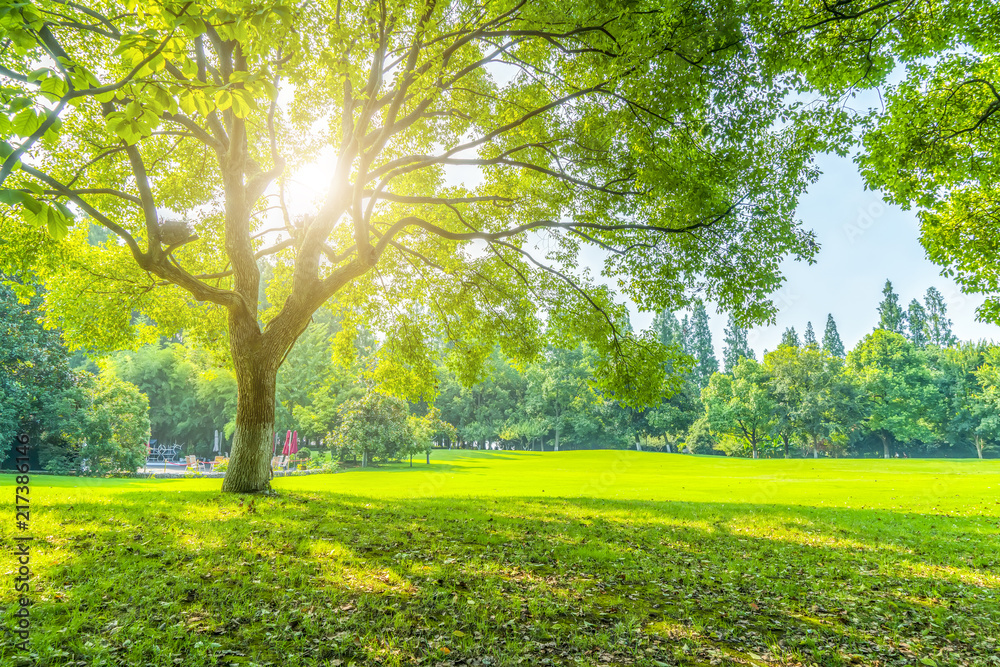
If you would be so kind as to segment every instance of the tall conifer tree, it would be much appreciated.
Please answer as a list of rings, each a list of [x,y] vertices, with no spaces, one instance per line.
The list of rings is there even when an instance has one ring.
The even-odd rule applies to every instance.
[[[833,315],[829,313],[823,337],[823,349],[835,357],[846,358],[846,352],[838,331]]]
[[[804,334],[803,340],[804,346],[817,346],[817,341],[812,323],[810,320],[807,324]]]
[[[730,314],[728,324],[725,330],[723,356],[724,372],[730,373],[741,357],[756,359],[753,350],[749,347],[748,336],[748,330],[739,325],[734,316]]]
[[[709,378],[720,369],[714,350],[707,312],[704,302],[698,301],[695,305],[692,313],[690,335],[689,341],[691,348],[689,352],[695,359],[695,366],[693,372],[693,379],[700,388],[707,386]]]
[[[927,289],[925,296],[926,326],[927,343],[945,347],[955,344],[957,340],[951,330],[952,322],[947,316],[947,309],[944,298],[940,291],[933,286]]]
[[[905,314],[899,303],[899,297],[894,291],[891,281],[887,280],[883,289],[883,299],[878,308],[880,319],[876,329],[881,329],[895,333],[904,334],[905,320]]]
[[[907,336],[912,343],[918,348],[922,348],[926,346],[928,341],[927,328],[927,316],[926,311],[923,306],[917,299],[912,299],[908,307],[906,319]]]
[[[784,332],[781,339],[780,345],[785,345],[789,346],[800,347],[801,343],[798,335],[794,327],[788,327]]]

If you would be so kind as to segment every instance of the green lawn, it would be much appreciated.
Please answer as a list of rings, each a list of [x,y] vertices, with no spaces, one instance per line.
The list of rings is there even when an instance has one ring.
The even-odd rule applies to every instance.
[[[281,497],[243,501],[219,495],[220,480],[134,481],[33,477],[31,490],[34,582],[32,656],[17,660],[9,634],[13,604],[13,477],[1,476],[10,516],[0,521],[3,619],[1,665],[516,665],[1000,665],[1000,461],[838,460],[740,460],[608,451],[548,453],[434,452],[432,463],[274,480]]]

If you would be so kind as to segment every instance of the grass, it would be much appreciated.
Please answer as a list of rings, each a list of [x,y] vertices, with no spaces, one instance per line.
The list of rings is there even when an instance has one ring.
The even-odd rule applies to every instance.
[[[608,451],[547,453],[435,452],[430,468],[420,463],[274,481],[281,497],[244,500],[219,494],[220,480],[92,480],[34,477],[31,490],[34,580],[31,655],[18,657],[9,634],[0,635],[0,665],[433,665],[438,666],[659,665],[1000,665],[1000,461],[842,460],[740,460]],[[1,559],[3,629],[12,627],[14,560]],[[13,477],[2,477],[11,516],[0,523],[4,551],[9,555],[13,532]]]

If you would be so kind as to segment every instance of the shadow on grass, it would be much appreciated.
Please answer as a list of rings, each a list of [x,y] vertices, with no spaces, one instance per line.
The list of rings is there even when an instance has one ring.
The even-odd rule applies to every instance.
[[[380,500],[318,492],[242,501],[210,491],[175,493],[125,490],[109,502],[53,505],[36,520],[33,664],[182,665],[246,664],[303,665],[698,665],[723,664],[913,665],[926,658],[942,665],[993,665],[1000,628],[998,562],[1000,547],[995,517],[940,517],[884,511],[741,504],[527,498]],[[4,636],[0,656],[6,666],[14,654],[10,637]],[[10,627],[13,597],[6,589],[6,627]]]

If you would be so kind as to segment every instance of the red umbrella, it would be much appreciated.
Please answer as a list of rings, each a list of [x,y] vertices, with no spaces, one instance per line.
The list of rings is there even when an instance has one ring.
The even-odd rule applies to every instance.
[[[290,446],[292,436],[292,432],[289,430],[286,435],[286,439],[285,444],[282,451],[282,456],[288,456],[290,453]]]
[[[291,454],[295,454],[298,452],[297,441],[297,430],[292,433],[290,452]]]

